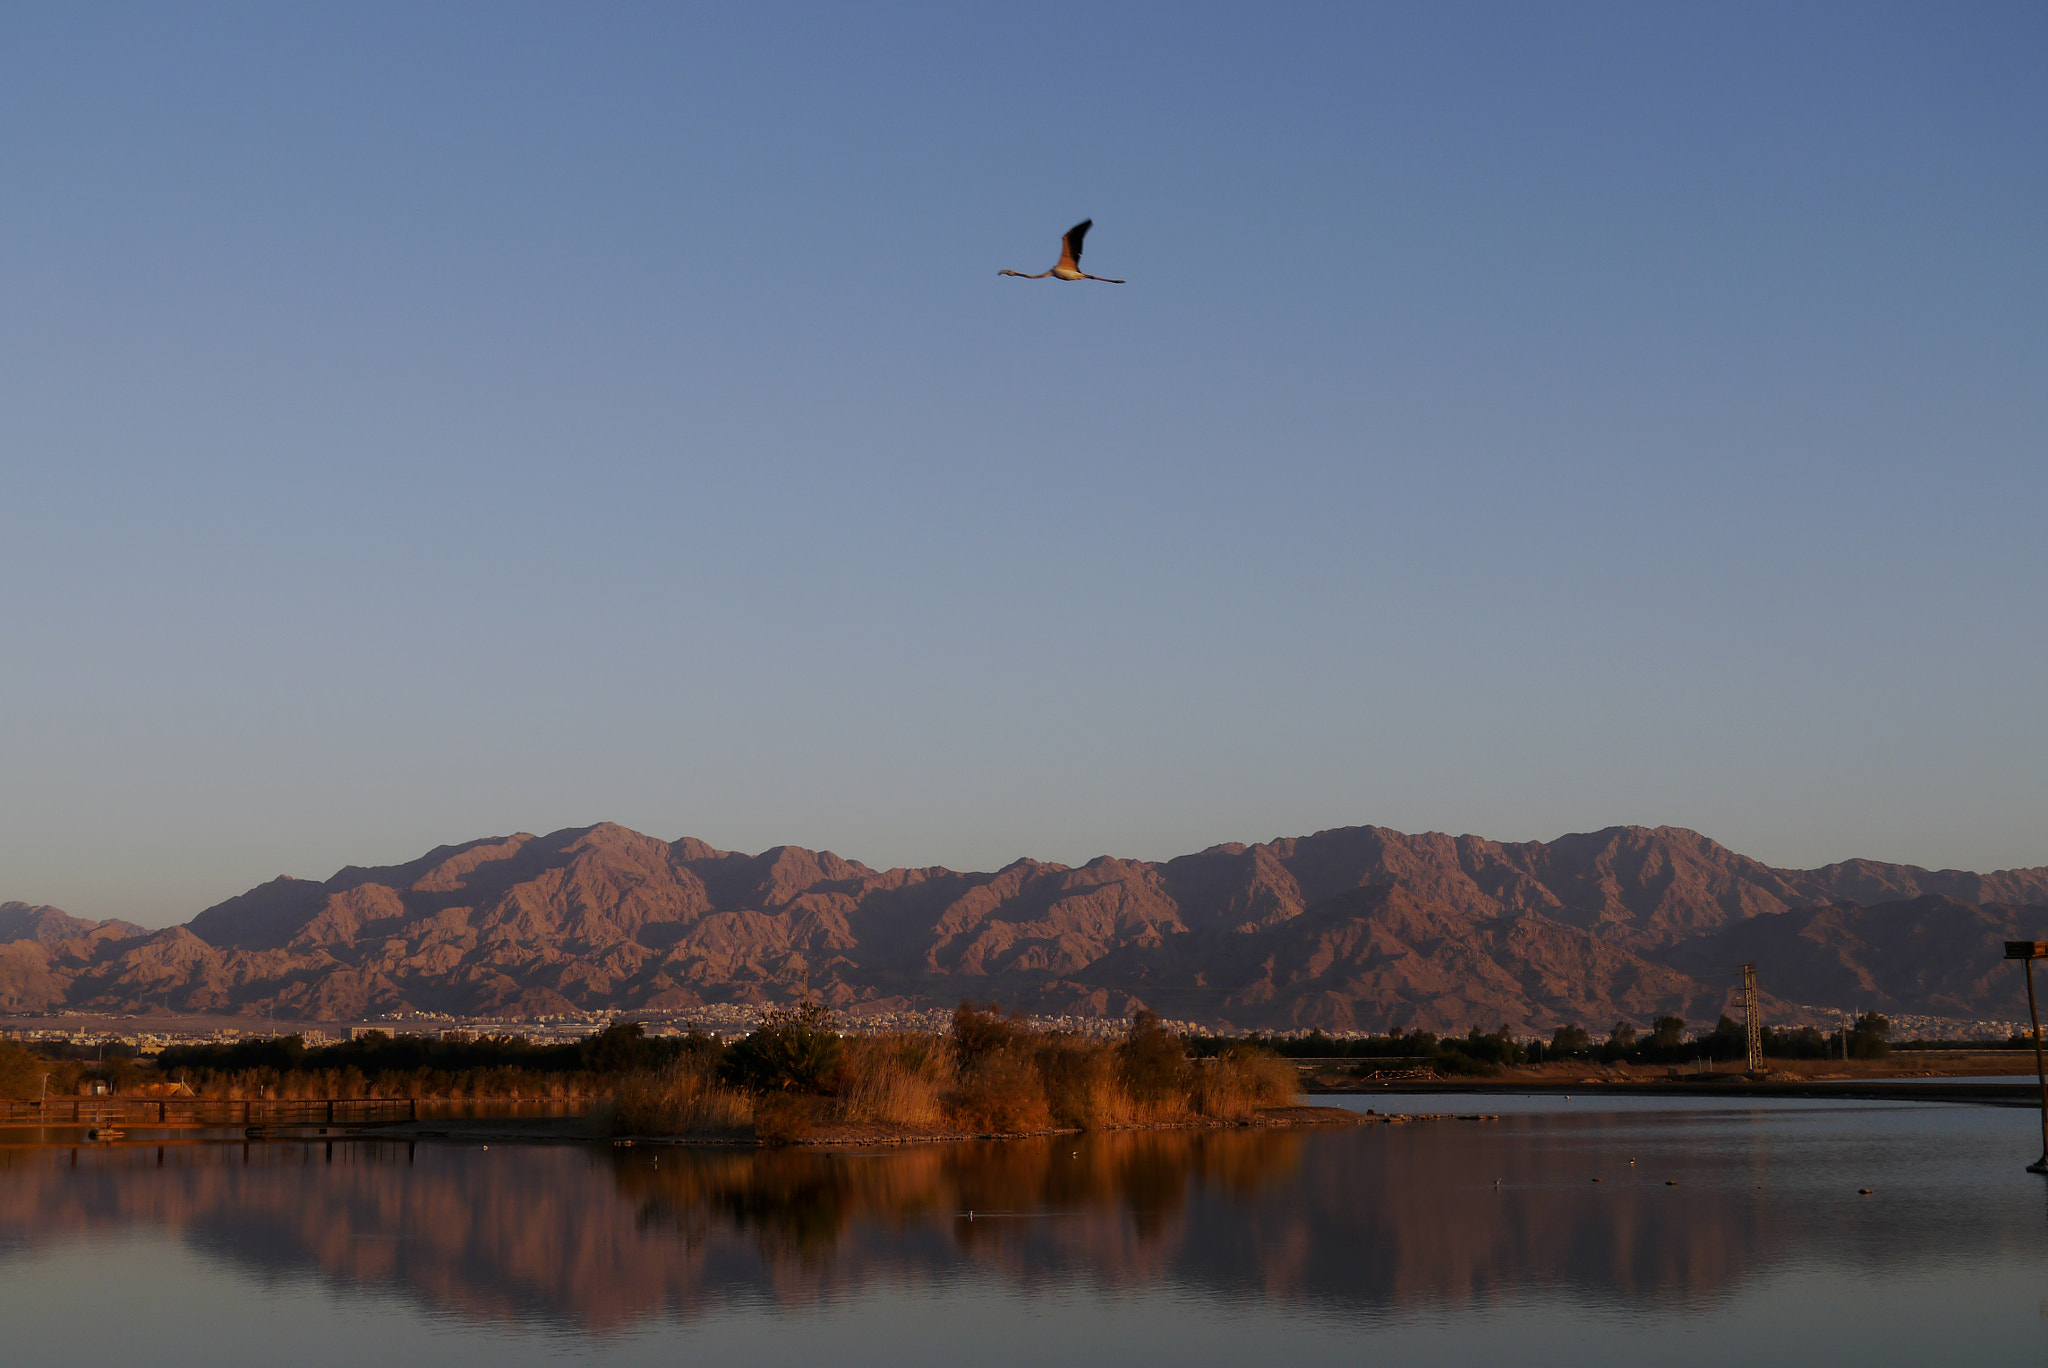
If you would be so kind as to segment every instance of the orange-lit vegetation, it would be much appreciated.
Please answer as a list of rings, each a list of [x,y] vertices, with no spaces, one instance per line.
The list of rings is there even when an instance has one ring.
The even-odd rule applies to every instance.
[[[296,1037],[168,1049],[154,1068],[131,1061],[94,1063],[92,1072],[117,1094],[176,1083],[203,1097],[257,1100],[406,1098],[451,1103],[553,1103],[575,1112],[593,1111],[616,1135],[677,1135],[786,1142],[827,1135],[870,1139],[948,1135],[1006,1135],[1158,1125],[1231,1124],[1253,1120],[1262,1109],[1288,1104],[1298,1088],[1294,1066],[1266,1050],[1241,1043],[1199,1060],[1149,1012],[1137,1013],[1122,1040],[1110,1041],[1035,1030],[1020,1018],[962,1003],[948,1035],[841,1036],[823,1007],[811,1004],[769,1013],[757,1030],[727,1045],[707,1036],[649,1038],[639,1023],[619,1023],[582,1042],[541,1047],[510,1038],[444,1039],[371,1034],[339,1045],[308,1048]],[[86,1066],[8,1046],[0,1051],[0,1096],[36,1097],[46,1085],[59,1096],[80,1086]]]
[[[748,1119],[757,1138],[790,1141],[823,1131],[880,1130],[899,1135],[1006,1134],[1167,1124],[1233,1123],[1250,1120],[1263,1108],[1288,1104],[1297,1087],[1293,1066],[1267,1052],[1243,1046],[1197,1062],[1151,1013],[1139,1012],[1122,1042],[1107,1042],[1033,1030],[1016,1018],[962,1004],[948,1036],[906,1035],[839,1037],[815,1004],[770,1015],[758,1031],[720,1053],[702,1051],[654,1073],[624,1079],[615,1090],[615,1130],[633,1134],[745,1133]]]
[[[719,1049],[708,1037],[648,1038],[639,1022],[618,1023],[587,1039],[560,1045],[539,1045],[513,1037],[429,1037],[373,1032],[341,1044],[307,1047],[299,1036],[256,1038],[235,1043],[174,1046],[152,1062],[135,1059],[132,1048],[104,1060],[67,1058],[0,1042],[0,1097],[35,1098],[43,1088],[43,1074],[50,1094],[70,1093],[87,1080],[105,1083],[116,1096],[179,1083],[198,1096],[242,1100],[406,1098],[455,1102],[547,1102],[581,1110],[609,1093],[616,1078],[660,1068],[695,1051]],[[78,1048],[40,1042],[36,1050],[59,1051]]]

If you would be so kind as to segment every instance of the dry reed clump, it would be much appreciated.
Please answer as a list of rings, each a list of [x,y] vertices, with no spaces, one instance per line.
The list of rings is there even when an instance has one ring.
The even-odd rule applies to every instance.
[[[1118,1085],[1114,1048],[1100,1042],[1057,1036],[1044,1039],[1035,1052],[1035,1061],[1054,1126],[1085,1130],[1132,1125],[1138,1118],[1129,1098]]]
[[[753,1102],[752,1121],[754,1136],[765,1142],[778,1144],[798,1142],[809,1137],[816,1121],[817,1101],[812,1097],[784,1092],[775,1092],[756,1097]]]
[[[1195,1113],[1215,1120],[1244,1121],[1264,1108],[1290,1103],[1298,1086],[1295,1069],[1288,1061],[1255,1046],[1237,1046],[1215,1059],[1200,1064],[1194,1067],[1190,1098]]]
[[[826,1119],[843,1122],[886,1124],[918,1129],[936,1129],[947,1122],[943,1099],[954,1075],[953,1051],[948,1041],[934,1036],[899,1034],[844,1039],[825,1108]]]
[[[743,1135],[755,1127],[760,1106],[746,1092],[719,1085],[697,1061],[683,1060],[652,1071],[623,1076],[613,1089],[611,1125],[615,1133],[650,1135],[709,1134]]]
[[[1143,1121],[1161,1122],[1180,1118],[1190,1110],[1193,1072],[1183,1041],[1162,1027],[1156,1014],[1142,1009],[1134,1015],[1127,1038],[1117,1047],[1118,1081]]]
[[[1053,1117],[1036,1057],[1037,1052],[1028,1041],[1018,1040],[986,1050],[959,1068],[955,1085],[947,1101],[951,1120],[963,1129],[984,1134],[1008,1134],[1044,1130],[1052,1125]]]

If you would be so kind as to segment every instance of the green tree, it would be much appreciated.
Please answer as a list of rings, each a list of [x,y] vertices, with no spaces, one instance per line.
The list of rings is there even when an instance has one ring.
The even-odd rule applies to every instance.
[[[842,1051],[840,1037],[831,1028],[830,1012],[819,1003],[807,1001],[796,1007],[768,1012],[758,1028],[726,1051],[718,1069],[721,1077],[735,1085],[762,1092],[818,1092],[838,1064]]]
[[[1574,1023],[1558,1027],[1554,1033],[1550,1046],[1551,1053],[1558,1055],[1575,1055],[1585,1053],[1591,1049],[1592,1041],[1590,1031]]]
[[[1719,1061],[1747,1058],[1747,1037],[1745,1025],[1723,1014],[1719,1018],[1713,1031],[1703,1042],[1709,1058]]]
[[[1625,1059],[1635,1051],[1637,1044],[1637,1032],[1633,1025],[1624,1020],[1618,1020],[1611,1029],[1609,1037],[1599,1051],[1599,1056],[1605,1063]]]
[[[1891,1052],[1889,1041],[1892,1028],[1888,1018],[1876,1012],[1866,1012],[1855,1020],[1849,1033],[1849,1051],[1854,1058],[1875,1059],[1888,1057]]]
[[[1674,1051],[1684,1044],[1685,1021],[1674,1014],[1657,1018],[1653,1024],[1653,1032],[1647,1044],[1661,1051]]]
[[[592,1072],[614,1074],[652,1067],[662,1052],[646,1037],[644,1023],[636,1021],[614,1023],[580,1043],[578,1053],[581,1065]]]
[[[1513,1036],[1507,1025],[1503,1023],[1494,1033],[1484,1033],[1475,1025],[1464,1039],[1443,1041],[1445,1048],[1459,1051],[1475,1062],[1490,1065],[1515,1065],[1524,1062],[1526,1053]]]
[[[1763,1033],[1765,1054],[1770,1057],[1805,1060],[1821,1059],[1829,1054],[1829,1039],[1815,1027],[1804,1026],[1782,1032],[1767,1027]]]

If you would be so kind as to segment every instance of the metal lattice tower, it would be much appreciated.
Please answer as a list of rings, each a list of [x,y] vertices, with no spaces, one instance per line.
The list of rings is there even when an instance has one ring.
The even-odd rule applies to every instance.
[[[1764,1071],[1761,1014],[1756,968],[1755,964],[1743,964],[1742,969],[1745,1012],[1746,1070],[1752,1074]]]

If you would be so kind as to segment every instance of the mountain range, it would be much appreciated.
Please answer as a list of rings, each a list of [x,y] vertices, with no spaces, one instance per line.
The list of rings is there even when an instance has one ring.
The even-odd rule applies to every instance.
[[[1685,828],[1628,826],[1522,844],[1357,826],[1251,845],[1229,843],[1159,863],[1100,857],[1076,868],[1024,859],[991,873],[930,868],[877,870],[830,853],[783,845],[753,856],[605,825],[442,846],[405,865],[345,868],[323,882],[280,876],[163,931],[69,917],[54,908],[0,903],[0,1007],[10,1011],[238,1012],[301,1020],[351,1020],[402,1010],[524,1016],[592,1009],[679,1011],[714,1002],[781,1003],[812,993],[842,1012],[944,1007],[967,997],[1036,1012],[1122,1015],[1143,1004],[1168,1016],[1242,1028],[1542,1029],[1675,1014],[1709,1023],[1730,1004],[1742,962],[1758,963],[1770,1019],[1790,1022],[1810,1008],[2010,1020],[2026,1010],[2022,977],[2001,959],[2003,939],[2048,937],[2048,866],[1983,874],[1857,860],[1813,870],[1773,869]]]

